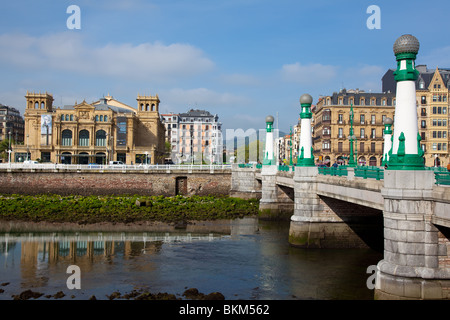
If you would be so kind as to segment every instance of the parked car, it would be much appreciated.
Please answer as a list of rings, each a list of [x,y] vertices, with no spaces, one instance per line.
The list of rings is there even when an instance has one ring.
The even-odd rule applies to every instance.
[[[109,165],[123,165],[121,166],[125,165],[122,161],[111,161],[110,160]]]
[[[39,162],[35,160],[27,160],[22,163],[28,165],[39,164]]]

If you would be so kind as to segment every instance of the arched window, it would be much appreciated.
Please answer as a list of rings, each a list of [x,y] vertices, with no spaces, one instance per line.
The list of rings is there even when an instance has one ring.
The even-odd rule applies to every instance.
[[[156,111],[155,108],[155,104],[152,104],[151,109],[151,111]]]
[[[149,111],[149,104],[146,104],[146,106],[145,111]]]
[[[99,121],[99,117],[97,114],[95,117],[95,121],[98,122]]]
[[[45,109],[45,103],[43,102],[41,102],[41,109]]]
[[[64,121],[64,115],[61,115],[61,121]]]
[[[81,130],[79,134],[79,146],[89,146],[89,131],[85,130]]]
[[[98,130],[96,133],[96,146],[106,146],[106,132],[103,130]]]
[[[100,115],[100,120],[102,123],[103,119],[103,115]]]
[[[39,109],[39,102],[35,102],[35,109]]]
[[[106,114],[104,117],[104,121],[107,122],[108,121],[108,117]]]
[[[68,121],[69,121],[69,115],[65,115],[65,120]]]
[[[62,137],[61,142],[62,140],[62,146],[72,146],[72,131],[68,129],[62,131]]]
[[[73,121],[73,115],[70,115],[70,121]]]

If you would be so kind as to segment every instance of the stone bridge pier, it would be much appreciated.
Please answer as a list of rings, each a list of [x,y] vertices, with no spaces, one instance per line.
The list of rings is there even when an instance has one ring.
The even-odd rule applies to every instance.
[[[289,220],[294,210],[294,189],[286,187],[277,183],[278,171],[278,167],[275,165],[263,165],[261,172],[261,197],[259,205],[260,215],[258,216],[262,219],[268,219]]]
[[[379,262],[375,290],[375,298],[382,299],[450,299],[450,245],[448,227],[439,227],[435,217],[449,212],[450,203],[433,202],[433,193],[434,175],[432,171],[426,170],[386,170],[385,175],[385,183],[382,192],[384,199],[384,259]]]
[[[289,237],[289,243],[294,246],[305,248],[376,248],[381,250],[382,244],[382,230],[381,211],[342,200],[321,195],[319,188],[320,181],[317,167],[296,167],[294,177],[295,202],[294,213],[291,218]]]

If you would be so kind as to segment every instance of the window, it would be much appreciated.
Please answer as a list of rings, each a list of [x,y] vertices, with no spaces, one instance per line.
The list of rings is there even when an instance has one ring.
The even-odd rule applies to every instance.
[[[99,121],[99,117],[97,114],[95,117],[95,121],[98,122]]]
[[[70,115],[70,121],[73,121],[73,115]]]
[[[85,130],[81,130],[79,134],[79,146],[89,146],[89,131]]]
[[[374,124],[372,125],[376,124],[376,116],[375,115],[371,115],[371,124]]]
[[[374,139],[376,138],[376,129],[371,129],[371,138]]]
[[[339,123],[343,123],[343,114],[338,114],[338,121]]]
[[[421,120],[421,128],[426,128],[426,120]]]
[[[376,145],[373,141],[371,144],[371,152],[374,153],[375,153],[375,147]]]
[[[104,130],[100,130],[96,132],[96,146],[106,146],[106,132]]]
[[[108,117],[106,114],[104,117],[104,122],[107,122],[108,121]]]
[[[433,114],[437,114],[437,108],[435,105],[432,110],[434,110],[432,112]]]
[[[361,115],[360,118],[360,123],[363,124],[364,124],[365,120],[365,115]]]
[[[68,121],[69,121],[69,115],[65,115],[65,120]]]
[[[421,96],[421,104],[426,104],[426,96]]]
[[[67,129],[62,131],[62,146],[72,146],[72,131]]]
[[[364,139],[365,137],[365,130],[366,129],[362,128],[361,127],[360,132],[361,139]]]
[[[338,138],[343,138],[343,128],[338,128]]]

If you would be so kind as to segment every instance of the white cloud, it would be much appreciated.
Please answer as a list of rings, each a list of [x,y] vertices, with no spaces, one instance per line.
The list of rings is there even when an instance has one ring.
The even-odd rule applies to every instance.
[[[308,85],[320,84],[326,82],[328,82],[336,77],[338,68],[330,65],[316,64],[303,65],[297,62],[293,64],[286,64],[282,66],[281,73],[282,78],[284,81],[297,83],[302,84]]]
[[[160,80],[175,79],[179,77],[188,77],[208,72],[214,67],[214,63],[199,49],[191,45],[177,43],[166,45],[158,42],[152,43],[143,43],[138,45],[126,44],[111,44],[90,47],[79,34],[67,32],[63,33],[36,37],[20,34],[15,35],[9,34],[0,35],[0,64],[13,65],[23,68],[30,68],[43,71],[47,70],[69,72],[84,75],[112,76],[145,80]]]
[[[450,46],[446,46],[439,48],[435,49],[428,53],[425,53],[422,57],[419,52],[418,60],[419,59],[421,60],[417,62],[423,61],[428,67],[429,68],[433,69],[437,67],[448,68],[450,65]]]

